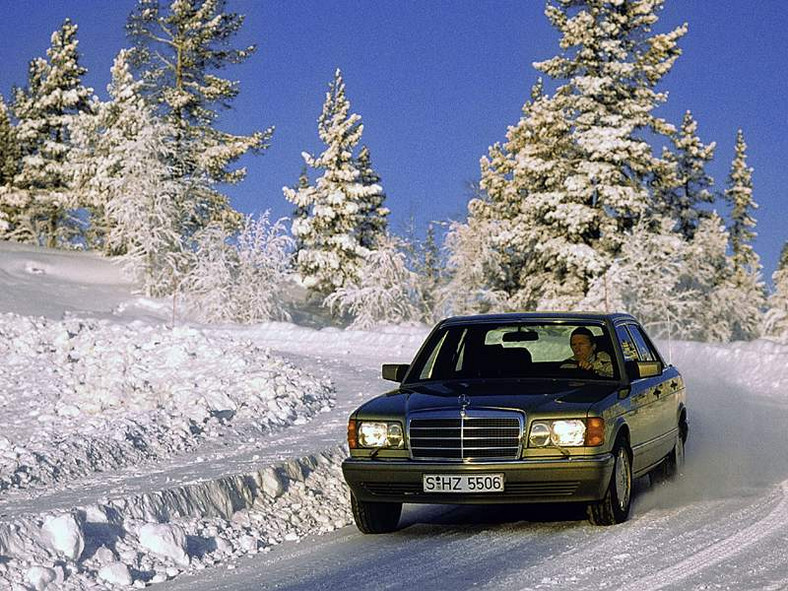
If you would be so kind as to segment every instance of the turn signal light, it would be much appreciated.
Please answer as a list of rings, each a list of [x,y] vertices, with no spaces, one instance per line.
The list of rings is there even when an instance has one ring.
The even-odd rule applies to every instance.
[[[351,449],[356,449],[358,447],[357,425],[356,421],[351,419],[348,423],[347,434],[348,447]]]
[[[605,441],[605,426],[604,419],[600,418],[588,418],[586,423],[587,427],[586,434],[586,445],[591,447],[603,445]]]

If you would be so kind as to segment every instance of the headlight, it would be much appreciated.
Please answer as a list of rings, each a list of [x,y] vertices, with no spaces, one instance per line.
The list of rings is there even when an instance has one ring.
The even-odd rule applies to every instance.
[[[561,447],[598,446],[604,444],[604,420],[599,418],[591,418],[587,420],[578,419],[543,421],[534,421],[531,426],[529,441],[530,447],[546,447],[550,445]]]
[[[394,422],[358,421],[356,425],[357,441],[358,447],[367,448],[400,448],[403,444],[403,430],[401,424]]]

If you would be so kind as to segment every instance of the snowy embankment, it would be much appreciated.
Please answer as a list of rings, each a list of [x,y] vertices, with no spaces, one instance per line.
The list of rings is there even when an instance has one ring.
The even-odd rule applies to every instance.
[[[333,390],[328,381],[316,379],[248,341],[188,328],[169,329],[159,326],[114,324],[104,320],[69,318],[62,322],[0,313],[0,403],[2,431],[0,438],[0,490],[61,482],[91,473],[149,461],[199,446],[203,440],[242,434],[250,437],[268,429],[304,422],[332,404]]]
[[[341,479],[340,462],[346,456],[343,447],[263,468],[253,473],[232,475],[219,479],[68,510],[28,516],[10,523],[0,523],[0,554],[6,560],[0,564],[0,584],[19,589],[83,589],[132,586],[141,587],[170,579],[182,573],[226,564],[241,556],[267,551],[276,544],[297,540],[306,535],[332,531],[350,522],[346,488]]]

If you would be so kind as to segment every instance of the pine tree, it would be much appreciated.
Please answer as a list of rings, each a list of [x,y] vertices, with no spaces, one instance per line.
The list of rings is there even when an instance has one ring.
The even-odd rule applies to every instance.
[[[0,95],[0,238],[10,233],[13,219],[17,219],[20,213],[17,208],[6,202],[6,193],[12,189],[11,184],[18,171],[21,155],[16,137],[15,129],[12,125],[7,107],[3,98]]]
[[[593,253],[581,246],[583,237],[572,231],[577,219],[586,219],[587,213],[574,208],[571,213],[559,199],[568,173],[569,128],[555,101],[544,95],[541,80],[531,90],[531,100],[524,105],[522,117],[517,125],[508,129],[506,143],[492,146],[487,157],[482,159],[481,194],[469,203],[468,238],[476,236],[481,250],[493,251],[484,258],[491,266],[486,272],[493,292],[506,294],[503,308],[511,310],[536,309],[543,307],[568,307],[584,294],[587,274],[578,268],[579,258]],[[484,229],[492,223],[496,231],[491,233]],[[592,261],[585,261],[592,269],[598,266]]]
[[[774,290],[768,301],[768,310],[764,318],[763,334],[775,337],[788,343],[788,241],[784,246],[776,269],[772,276]]]
[[[564,223],[606,262],[616,256],[626,232],[654,208],[654,180],[672,174],[672,164],[655,156],[645,136],[647,132],[666,139],[674,133],[674,127],[652,113],[667,98],[654,89],[681,55],[677,43],[687,30],[685,25],[666,33],[652,33],[664,0],[550,0],[545,14],[561,34],[562,54],[534,65],[538,70],[563,83],[554,93],[555,111],[564,115],[570,128],[571,150],[565,157],[569,159],[563,190],[556,195],[553,217]]]
[[[428,223],[425,240],[421,243],[420,248],[421,253],[419,266],[416,270],[416,274],[420,282],[421,306],[423,318],[429,322],[437,321],[441,315],[437,309],[438,293],[443,281],[444,275],[443,270],[445,266],[437,240],[434,223]]]
[[[237,49],[229,47],[229,41],[240,29],[245,18],[241,15],[225,12],[225,0],[173,0],[164,8],[159,0],[138,0],[137,7],[129,17],[127,28],[130,37],[135,43],[135,61],[150,92],[150,100],[159,107],[160,112],[175,129],[178,159],[174,165],[186,182],[198,181],[186,197],[191,202],[181,208],[193,212],[185,231],[189,235],[213,221],[234,225],[240,223],[240,215],[231,208],[226,196],[217,191],[217,183],[239,183],[246,175],[245,168],[231,168],[244,154],[261,152],[266,149],[272,132],[271,128],[248,135],[236,135],[217,129],[216,124],[220,109],[227,107],[239,91],[238,83],[218,76],[217,72],[228,65],[242,63],[255,52],[254,46]]]
[[[482,187],[485,196],[470,201],[467,226],[453,226],[462,233],[449,236],[448,243],[478,257],[465,263],[456,251],[451,257],[456,273],[478,283],[471,291],[487,295],[470,299],[488,306],[493,300],[500,309],[572,309],[579,305],[594,278],[601,276],[619,253],[623,239],[640,220],[654,211],[658,180],[675,177],[675,164],[654,156],[646,137],[669,138],[676,129],[652,112],[666,97],[654,89],[681,54],[676,43],[687,30],[683,26],[665,34],[652,34],[662,0],[550,0],[545,13],[561,34],[561,54],[534,66],[560,84],[553,95],[545,95],[541,82],[537,83],[517,125],[508,130],[505,143],[492,146],[482,162]]]
[[[367,167],[366,182],[359,162],[353,153],[363,134],[360,115],[350,112],[350,103],[346,97],[341,71],[337,69],[328,90],[321,115],[318,120],[318,133],[326,148],[317,158],[303,153],[306,164],[311,168],[323,172],[313,185],[294,190],[288,187],[283,188],[284,196],[298,208],[308,211],[307,216],[294,221],[291,232],[301,245],[297,260],[297,267],[308,290],[322,298],[349,283],[358,282],[360,270],[375,240],[378,228],[385,228],[385,221],[375,220],[375,216],[384,216],[388,212],[378,204],[382,199],[382,191],[378,183],[367,184],[372,177],[371,168]]]
[[[108,204],[110,210],[115,207],[114,201],[134,198],[138,193],[132,189],[137,179],[124,179],[123,175],[128,173],[127,162],[151,156],[155,159],[162,153],[157,149],[140,154],[136,152],[141,148],[136,143],[143,128],[150,125],[159,125],[154,113],[142,94],[142,82],[134,80],[128,65],[129,50],[122,50],[115,58],[111,72],[111,81],[107,88],[110,100],[97,105],[94,113],[82,113],[72,124],[72,137],[74,145],[68,159],[72,187],[78,198],[78,205],[89,211],[91,215],[91,241],[93,247],[102,247],[107,255],[121,255],[127,252],[135,237],[127,235],[108,214]],[[148,171],[161,176],[163,163],[152,162]],[[164,134],[164,128],[160,126],[160,133]]]
[[[662,154],[665,160],[675,164],[675,181],[663,195],[664,205],[664,213],[677,220],[677,229],[687,240],[691,240],[701,218],[707,214],[697,207],[701,204],[714,202],[714,196],[712,192],[713,180],[706,172],[706,165],[712,161],[716,145],[714,142],[704,145],[697,136],[697,123],[692,116],[691,112],[687,111],[684,116],[681,127],[672,139],[675,149],[674,153],[667,150]]]
[[[14,129],[11,122],[7,106],[1,95],[0,97],[0,186],[10,183],[16,174],[19,164],[20,152]]]
[[[50,247],[69,242],[74,230],[74,221],[69,212],[74,205],[68,189],[67,156],[71,146],[69,125],[79,113],[93,111],[92,90],[82,85],[81,80],[86,71],[79,63],[77,25],[66,19],[60,29],[52,34],[50,47],[47,51],[48,60],[37,58],[30,63],[27,89],[16,91],[12,109],[17,121],[16,132],[22,153],[21,168],[12,181],[11,197],[21,210],[19,219],[15,221],[13,235],[18,239],[43,243]]]
[[[379,176],[372,167],[370,154],[367,146],[361,146],[357,161],[362,185],[366,189],[359,213],[361,218],[359,230],[359,242],[365,248],[374,250],[380,241],[385,237],[387,230],[387,217],[390,212],[387,208],[383,206],[386,196],[380,184],[381,180]]]
[[[733,331],[733,338],[748,340],[757,337],[765,301],[764,286],[760,278],[761,267],[759,258],[751,244],[756,235],[754,229],[756,222],[751,213],[758,207],[753,198],[752,168],[747,166],[746,144],[742,130],[738,130],[737,135],[734,159],[731,166],[725,197],[731,207],[731,217],[729,229],[732,258],[734,288],[741,292],[741,300],[745,307],[739,310],[738,319]]]
[[[307,205],[295,205],[293,209],[292,218],[292,226],[299,227],[304,223],[309,213],[309,209]],[[304,165],[300,174],[297,182],[292,188],[293,192],[305,191],[310,187],[310,183],[307,165]],[[294,249],[295,247],[294,257],[297,258],[298,254],[302,247],[302,242],[296,238],[294,242]]]

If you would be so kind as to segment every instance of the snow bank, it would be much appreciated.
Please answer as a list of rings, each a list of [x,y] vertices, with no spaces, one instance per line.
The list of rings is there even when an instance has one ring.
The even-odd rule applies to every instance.
[[[36,589],[88,589],[100,584],[142,587],[149,583],[162,582],[183,573],[230,562],[242,556],[263,552],[284,541],[296,541],[307,535],[331,531],[351,523],[347,489],[341,477],[341,462],[348,451],[339,447],[318,454],[259,468],[255,472],[192,485],[154,495],[145,494],[67,512],[26,518],[0,525],[0,585],[6,588],[28,585]],[[53,544],[50,535],[54,532],[70,551],[64,552]],[[226,508],[216,512],[206,509],[204,502],[208,497],[216,507]],[[78,555],[73,545],[64,543],[75,538],[82,540]],[[151,508],[157,504],[159,520],[151,521]],[[171,504],[173,498],[180,498],[183,502]]]
[[[764,339],[749,342],[738,342],[723,344],[688,342],[659,343],[662,355],[671,355],[674,363],[682,370],[686,369],[693,373],[703,372],[709,375],[717,375],[726,382],[737,385],[757,396],[763,397],[779,403],[788,403],[788,345]]]
[[[169,329],[142,323],[114,324],[104,320],[72,318],[58,321],[0,313],[0,433],[0,490],[54,483],[99,470],[109,470],[193,448],[202,441],[244,430],[247,436],[306,420],[333,404],[333,388],[327,380],[316,379],[251,342],[232,334],[185,328]]]

